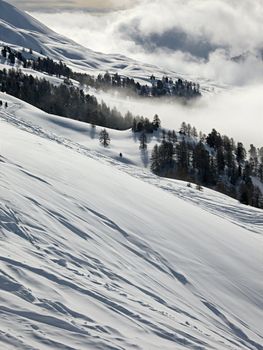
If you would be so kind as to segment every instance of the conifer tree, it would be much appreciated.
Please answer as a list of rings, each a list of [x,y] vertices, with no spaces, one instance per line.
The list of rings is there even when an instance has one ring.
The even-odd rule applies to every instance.
[[[109,146],[111,140],[110,139],[108,132],[107,133],[106,129],[103,129],[100,133],[100,137],[99,139],[101,144],[105,147]]]
[[[156,113],[153,119],[153,123],[152,121],[153,128],[154,130],[158,130],[161,126],[161,121],[158,115]]]

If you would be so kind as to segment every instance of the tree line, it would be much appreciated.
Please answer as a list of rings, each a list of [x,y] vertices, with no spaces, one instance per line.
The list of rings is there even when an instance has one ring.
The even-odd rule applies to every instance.
[[[115,89],[123,90],[130,95],[146,97],[174,97],[188,99],[199,97],[201,96],[200,87],[197,83],[179,78],[174,80],[172,78],[165,76],[160,79],[158,79],[152,74],[150,78],[150,84],[142,84],[132,78],[122,76],[117,73],[113,74],[107,72],[104,74],[100,74],[96,77],[90,75],[86,73],[82,73],[74,72],[61,61],[57,62],[48,57],[35,57],[29,49],[30,59],[25,58],[25,54],[22,53],[7,46],[4,46],[1,51],[2,56],[10,62],[10,64],[15,64],[16,60],[25,68],[30,68],[37,71],[45,72],[51,75],[55,75],[59,77],[65,77],[65,78],[69,84],[71,79],[78,81],[81,85],[85,85],[104,90]]]
[[[174,80],[170,77],[164,76],[160,79],[157,79],[153,74],[150,78],[150,84],[142,84],[132,78],[122,76],[117,73],[113,74],[107,72],[104,74],[100,74],[96,77],[81,73],[73,73],[72,78],[78,81],[82,84],[84,84],[106,91],[111,89],[128,92],[129,95],[145,97],[169,97],[189,99],[195,98],[201,96],[200,85],[194,82],[183,80],[180,78]]]

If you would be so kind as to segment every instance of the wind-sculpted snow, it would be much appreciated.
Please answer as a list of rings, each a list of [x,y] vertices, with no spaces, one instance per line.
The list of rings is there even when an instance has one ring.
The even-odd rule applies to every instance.
[[[0,110],[0,238],[0,343],[2,349],[93,349],[139,349],[150,350],[169,349],[262,349],[262,238],[263,216],[261,211],[238,204],[235,200],[206,189],[202,192],[189,188],[182,182],[157,178],[146,169],[135,166],[139,161],[134,155],[121,162],[114,157],[114,140],[111,150],[100,152],[93,145],[88,126],[45,114],[17,100],[2,94],[1,99],[7,99],[9,108]],[[113,134],[123,146],[126,141],[135,142],[128,132]]]

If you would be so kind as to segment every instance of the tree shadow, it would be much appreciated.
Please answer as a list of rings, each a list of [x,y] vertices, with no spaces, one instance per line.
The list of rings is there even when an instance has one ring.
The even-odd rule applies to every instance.
[[[138,132],[132,132],[133,136],[133,139],[135,143],[137,143],[139,139],[140,133]]]
[[[90,135],[91,139],[94,139],[96,134],[96,127],[95,126],[91,126],[90,131]]]
[[[149,164],[149,153],[147,149],[142,149],[140,154],[141,158],[141,160],[145,168],[147,168]]]

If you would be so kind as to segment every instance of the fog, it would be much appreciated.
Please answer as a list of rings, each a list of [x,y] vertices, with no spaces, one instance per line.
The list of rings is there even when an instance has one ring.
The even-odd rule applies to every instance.
[[[263,85],[246,88],[236,88],[231,91],[227,90],[215,95],[206,95],[194,102],[189,103],[185,105],[175,102],[168,102],[161,99],[133,98],[124,98],[115,93],[105,93],[101,92],[96,95],[99,99],[103,99],[108,104],[112,107],[116,106],[123,114],[129,110],[136,115],[142,115],[151,119],[157,113],[160,117],[163,127],[170,129],[174,129],[178,131],[182,122],[185,121],[206,134],[214,128],[222,134],[232,137],[237,141],[243,142],[247,149],[252,142],[257,147],[263,147],[263,120],[262,116],[263,106],[263,100],[261,97],[263,94]]]

